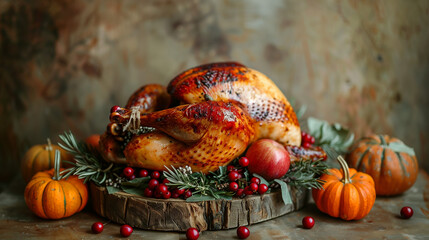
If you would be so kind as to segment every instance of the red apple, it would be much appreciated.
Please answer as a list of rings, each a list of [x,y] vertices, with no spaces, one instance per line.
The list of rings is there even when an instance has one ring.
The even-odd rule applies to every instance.
[[[273,140],[269,139],[260,139],[253,143],[246,152],[246,156],[249,160],[248,170],[252,173],[256,173],[264,178],[269,181],[280,178],[286,174],[289,169],[290,165],[290,157],[288,151],[279,143]]]

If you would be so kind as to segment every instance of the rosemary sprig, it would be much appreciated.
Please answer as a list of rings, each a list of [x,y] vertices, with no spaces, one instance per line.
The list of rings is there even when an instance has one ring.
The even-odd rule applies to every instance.
[[[62,178],[66,178],[72,175],[77,175],[79,179],[85,179],[84,182],[92,181],[95,183],[100,185],[103,184],[112,172],[113,162],[108,165],[102,160],[101,156],[97,156],[89,150],[85,144],[79,144],[71,132],[64,132],[64,134],[58,136],[64,143],[58,143],[59,146],[74,156],[75,162],[64,161],[74,166],[73,167],[66,169],[61,172]]]
[[[324,173],[325,173],[328,168],[328,166],[323,160],[311,161],[301,159],[301,160],[295,162],[291,164],[290,169],[282,180],[286,181],[290,185],[298,187],[311,188],[321,189],[323,185],[323,181],[319,179],[319,176]]]
[[[208,196],[217,199],[233,196],[233,192],[224,191],[217,188],[216,189],[216,185],[225,183],[223,182],[227,180],[225,167],[222,167],[214,173],[207,175],[200,172],[193,172],[189,170],[183,169],[177,169],[173,166],[171,166],[171,169],[165,166],[166,170],[163,172],[164,176],[169,182],[167,185],[177,187],[181,189],[193,189],[192,193],[195,195]],[[194,197],[193,200],[197,200]]]

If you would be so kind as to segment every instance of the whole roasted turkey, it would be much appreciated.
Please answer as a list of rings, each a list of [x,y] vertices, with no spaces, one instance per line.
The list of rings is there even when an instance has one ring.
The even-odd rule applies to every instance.
[[[295,113],[287,99],[273,82],[266,75],[235,62],[223,62],[203,65],[192,68],[180,74],[171,81],[167,88],[157,84],[146,85],[135,92],[129,99],[125,108],[116,107],[112,108],[109,125],[105,134],[101,137],[100,146],[103,157],[108,161],[155,170],[165,170],[165,166],[190,166],[192,170],[207,173],[227,164],[245,152],[246,148],[257,139],[266,138],[272,139],[289,146],[299,146],[301,142],[301,131]]]

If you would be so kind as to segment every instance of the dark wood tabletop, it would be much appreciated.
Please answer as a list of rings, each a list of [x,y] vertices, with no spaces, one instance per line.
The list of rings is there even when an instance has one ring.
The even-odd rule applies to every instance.
[[[393,197],[378,197],[369,215],[359,221],[345,221],[327,216],[319,211],[311,199],[303,209],[266,222],[248,226],[251,233],[249,239],[253,240],[260,239],[372,239],[429,239],[429,175],[421,169],[416,184],[404,194]],[[116,239],[123,239],[119,233],[120,225],[98,216],[90,209],[90,203],[85,210],[68,218],[57,220],[43,220],[34,215],[25,205],[21,180],[16,180],[14,183],[4,188],[0,194],[0,239]],[[160,232],[135,229],[129,239],[186,239],[185,234],[176,232]],[[237,239],[236,229],[217,231],[206,231],[201,234],[199,239]],[[409,219],[402,219],[399,214],[402,206],[409,206],[413,208],[415,214]],[[315,220],[315,226],[311,229],[304,229],[301,225],[301,219],[306,216],[312,216]],[[106,223],[103,233],[93,234],[90,229],[92,224],[97,221]]]

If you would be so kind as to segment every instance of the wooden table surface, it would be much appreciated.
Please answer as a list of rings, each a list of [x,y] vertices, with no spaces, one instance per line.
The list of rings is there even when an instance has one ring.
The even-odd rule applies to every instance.
[[[364,219],[357,221],[345,221],[329,217],[318,210],[312,200],[302,210],[265,222],[249,226],[251,233],[250,240],[286,239],[429,239],[429,175],[421,170],[416,183],[412,188],[402,195],[388,198],[384,197],[378,197],[372,210]],[[44,220],[37,217],[30,212],[26,206],[23,197],[23,184],[20,179],[4,188],[0,194],[0,239],[123,239],[119,233],[120,224],[108,223],[101,234],[93,234],[90,229],[91,225],[96,221],[107,222],[107,220],[98,216],[87,207],[84,211],[66,219],[58,220]],[[186,239],[185,233],[147,231],[136,229],[128,239]],[[235,229],[219,231],[207,231],[202,233],[199,239],[237,239]],[[410,206],[415,210],[412,219],[404,220],[399,217],[400,209],[404,206]],[[315,226],[309,230],[302,228],[301,223],[302,218],[307,215],[312,216],[316,222]]]

